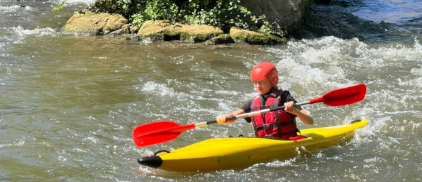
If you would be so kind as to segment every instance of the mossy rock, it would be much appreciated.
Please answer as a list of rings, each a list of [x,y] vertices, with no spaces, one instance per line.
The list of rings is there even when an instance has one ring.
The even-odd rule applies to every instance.
[[[190,42],[203,42],[217,36],[224,33],[221,29],[212,26],[206,25],[182,25],[181,29],[179,30],[180,32],[180,40]]]
[[[205,43],[208,45],[224,44],[235,43],[235,41],[229,36],[231,35],[226,34],[222,34],[216,37],[214,37],[206,41]]]
[[[178,23],[173,23],[168,20],[159,20],[157,21],[147,21],[143,24],[139,30],[137,35],[144,39],[148,39],[153,41],[164,40],[178,40],[190,42],[202,42],[219,35],[224,33],[221,29],[212,26],[204,25],[190,25]]]
[[[232,27],[230,30],[230,37],[236,42],[244,42],[252,44],[269,44],[280,43],[284,43],[286,42],[286,38],[281,38],[267,33],[263,33],[246,30],[240,29],[236,27]]]
[[[128,20],[121,15],[117,14],[101,13],[94,13],[87,11],[88,12],[77,13],[72,16],[61,29],[62,33],[75,33],[79,34],[98,35],[106,34],[113,31],[120,29],[126,24],[128,23]]]

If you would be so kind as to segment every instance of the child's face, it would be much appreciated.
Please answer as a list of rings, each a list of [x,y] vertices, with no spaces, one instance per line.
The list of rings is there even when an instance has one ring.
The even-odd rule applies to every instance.
[[[272,88],[272,84],[271,84],[270,80],[266,79],[262,79],[264,80],[253,81],[254,85],[254,87],[257,91],[260,94],[264,94],[268,93],[271,89]]]

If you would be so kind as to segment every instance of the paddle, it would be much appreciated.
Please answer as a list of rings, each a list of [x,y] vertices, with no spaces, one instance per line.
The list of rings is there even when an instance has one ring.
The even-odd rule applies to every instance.
[[[133,131],[133,137],[135,144],[139,147],[143,147],[155,144],[166,142],[177,138],[184,131],[208,125],[218,123],[214,120],[195,124],[184,125],[180,125],[174,122],[170,121],[160,121],[142,125],[137,127]],[[331,106],[340,106],[349,105],[360,101],[364,99],[366,92],[366,84],[359,84],[357,85],[348,87],[334,90],[329,92],[318,98],[312,99],[308,101],[294,104],[295,106],[299,106],[308,104],[312,104],[322,102],[326,105]],[[277,110],[284,109],[284,106],[280,106],[238,115],[229,117],[228,116],[227,120],[231,120],[249,117],[266,113]]]

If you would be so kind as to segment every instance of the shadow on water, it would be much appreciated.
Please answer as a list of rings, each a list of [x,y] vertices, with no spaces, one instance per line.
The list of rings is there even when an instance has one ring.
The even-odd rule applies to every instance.
[[[297,36],[299,38],[311,39],[326,36],[333,36],[345,39],[357,38],[362,41],[376,43],[392,43],[396,42],[398,43],[413,44],[416,35],[420,33],[420,18],[416,17],[412,19],[399,24],[385,22],[383,21],[378,22],[364,19],[353,14],[355,12],[368,7],[363,0],[351,1],[353,0],[332,0],[328,5],[311,3],[309,6],[308,12],[306,12],[303,24],[303,28]],[[388,10],[377,9],[381,12]]]

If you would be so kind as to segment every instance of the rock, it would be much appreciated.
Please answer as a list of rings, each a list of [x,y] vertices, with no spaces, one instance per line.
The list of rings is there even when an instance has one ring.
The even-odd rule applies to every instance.
[[[262,33],[246,30],[240,29],[236,27],[232,27],[230,30],[230,35],[232,39],[236,42],[244,42],[252,44],[267,44],[280,43],[284,43],[286,42],[286,38],[282,38],[266,33]]]
[[[112,32],[108,33],[105,32],[105,34],[106,34],[110,36],[114,36],[123,35],[127,33],[123,33],[126,31],[122,28],[122,29],[116,30]]]
[[[190,25],[178,23],[173,23],[167,20],[159,20],[157,21],[148,21],[143,24],[139,30],[137,35],[140,36],[141,39],[150,41],[171,40],[179,40],[189,42],[202,42],[219,35],[224,33],[221,29],[212,26],[204,25]]]
[[[215,37],[214,37],[210,39],[205,42],[207,45],[211,45],[222,44],[235,43],[233,39],[229,36],[231,35],[226,34],[222,34]]]
[[[265,13],[267,19],[271,24],[276,23],[283,29],[289,32],[293,32],[301,29],[302,21],[304,3],[307,1],[305,0],[258,0],[260,1],[254,0],[241,0],[240,4],[248,9],[251,13],[257,17]],[[246,18],[245,21],[249,21]]]
[[[128,20],[121,15],[116,14],[102,13],[94,13],[87,11],[88,12],[74,14],[67,22],[63,28],[61,29],[62,33],[68,34],[72,34],[77,33],[75,34],[92,35],[98,35],[107,34],[116,30],[122,29],[123,25],[128,24]],[[126,30],[121,30],[124,31]]]
[[[124,31],[122,33],[126,34],[130,34],[130,27],[133,25],[129,24],[124,24],[126,25],[123,25],[121,29]]]
[[[137,34],[139,29],[139,27],[132,25],[128,28],[130,29],[130,33],[133,34]]]
[[[134,41],[139,41],[140,40],[139,36],[130,36],[129,40]]]
[[[130,24],[126,24],[124,25],[123,25],[121,29],[116,30],[106,35],[112,36],[125,35],[130,34],[130,28],[129,30]]]

